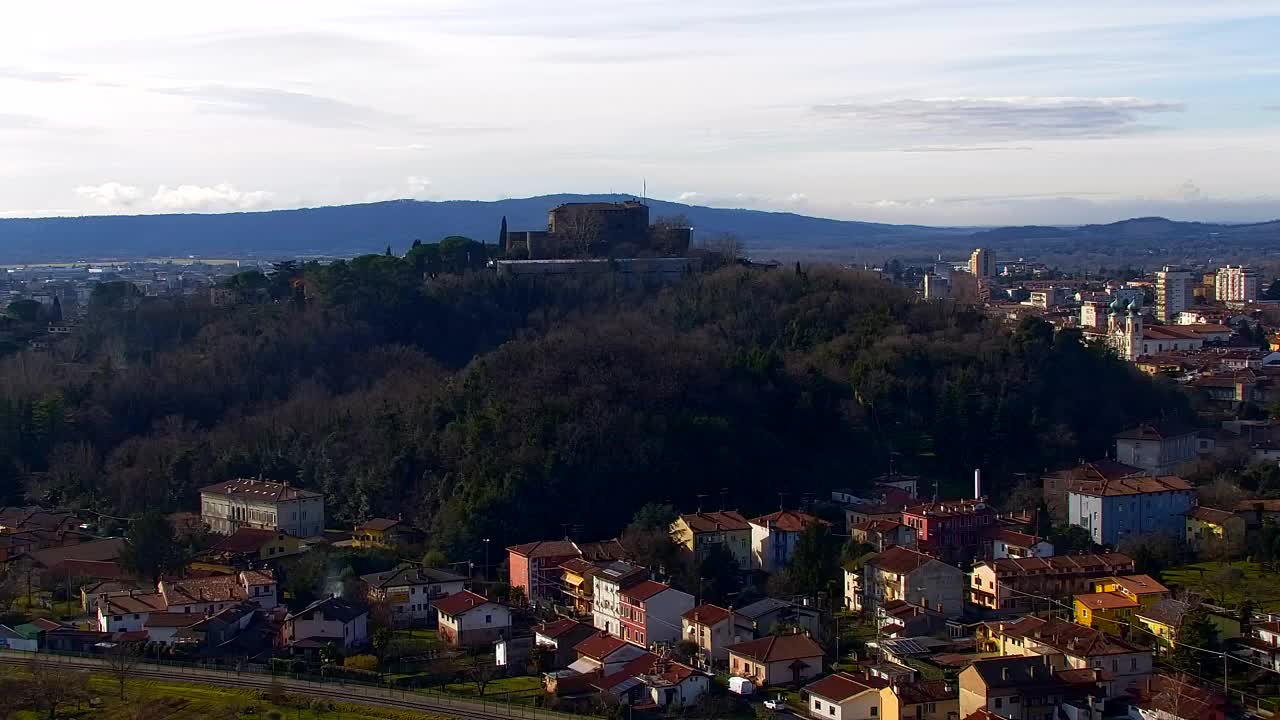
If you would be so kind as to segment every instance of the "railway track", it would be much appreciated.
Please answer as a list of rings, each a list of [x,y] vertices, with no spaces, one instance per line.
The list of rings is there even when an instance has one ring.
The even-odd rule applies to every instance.
[[[390,709],[425,713],[466,720],[560,720],[569,716],[516,705],[503,705],[432,697],[409,692],[355,685],[327,684],[280,677],[242,674],[196,668],[178,668],[141,664],[129,671],[129,678],[161,680],[184,683],[213,685],[236,689],[269,690],[274,684],[291,694]],[[0,665],[25,666],[34,658],[61,667],[110,673],[111,669],[107,662],[93,658],[80,658],[46,654],[35,654],[6,651],[0,653]]]

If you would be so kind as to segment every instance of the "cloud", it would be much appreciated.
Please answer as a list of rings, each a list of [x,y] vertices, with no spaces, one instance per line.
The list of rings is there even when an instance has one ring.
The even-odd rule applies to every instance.
[[[686,191],[677,196],[676,202],[707,207],[739,208],[752,209],[776,209],[781,208],[793,210],[809,204],[809,198],[805,193],[794,192],[778,197],[759,196],[742,193],[738,193],[731,195],[708,195],[695,191]]]
[[[1031,146],[978,146],[946,145],[944,146],[920,146],[897,148],[891,151],[906,153],[952,153],[985,152],[1026,151],[1033,151]]]
[[[15,113],[0,113],[0,131],[7,130],[44,130],[53,128],[54,124],[43,118],[31,115]]]
[[[948,98],[906,99],[872,102],[850,102],[815,106],[813,110],[820,115],[870,126],[940,135],[1006,140],[1091,138],[1112,137],[1152,129],[1141,122],[1149,116],[1183,110],[1182,104],[1131,97],[958,97]]]
[[[79,186],[74,191],[79,195],[89,199],[101,206],[109,208],[124,208],[136,206],[143,198],[144,194],[141,188],[112,181],[95,186]]]
[[[159,211],[180,212],[240,211],[258,209],[267,205],[273,197],[273,193],[265,191],[241,191],[229,184],[224,183],[212,186],[183,185],[173,188],[161,185],[151,199],[151,205]]]
[[[246,87],[212,84],[199,86],[161,89],[162,94],[191,98],[207,108],[222,112],[271,117],[294,124],[318,128],[341,129],[364,129],[381,126],[403,126],[410,123],[406,118],[374,108],[318,95],[263,87]]]
[[[1280,105],[1272,105],[1268,106],[1264,106],[1263,110],[1271,112],[1280,112]]]
[[[39,70],[16,66],[0,66],[0,80],[5,79],[41,83],[55,83],[74,82],[80,79],[79,76],[60,72]]]
[[[418,152],[428,150],[428,145],[421,143],[411,143],[404,145],[391,145],[375,146],[375,150],[381,152]]]
[[[401,186],[388,187],[367,193],[365,198],[366,202],[381,202],[395,200],[412,199],[421,200],[432,199],[436,196],[432,191],[433,184],[430,178],[415,175],[407,177]]]

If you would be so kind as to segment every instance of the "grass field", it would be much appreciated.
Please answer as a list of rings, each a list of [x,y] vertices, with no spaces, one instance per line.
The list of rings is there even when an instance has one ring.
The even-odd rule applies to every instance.
[[[543,688],[541,678],[528,676],[505,678],[496,678],[485,685],[484,697],[504,696],[508,693],[526,693]],[[475,696],[477,692],[477,685],[473,682],[449,684],[444,688],[446,692],[463,696]]]
[[[59,709],[58,718],[79,720],[406,720],[410,718],[423,718],[427,720],[446,720],[443,716],[380,709],[348,704],[323,702],[312,706],[306,697],[291,698],[278,703],[267,700],[259,692],[200,685],[155,681],[130,681],[126,687],[126,699],[119,699],[117,682],[109,676],[92,675],[90,679],[90,688],[96,698],[95,702]],[[18,720],[45,720],[32,711],[23,709],[14,717]],[[21,680],[21,672],[10,676]]]
[[[1242,561],[1231,562],[1229,566],[1240,571],[1240,577],[1236,579],[1229,578],[1222,570],[1226,565],[1211,561],[1189,564],[1165,570],[1161,575],[1166,585],[1197,591],[1209,595],[1219,604],[1230,607],[1237,607],[1246,598],[1251,599],[1258,610],[1265,612],[1280,612],[1280,575],[1265,570],[1257,563]]]

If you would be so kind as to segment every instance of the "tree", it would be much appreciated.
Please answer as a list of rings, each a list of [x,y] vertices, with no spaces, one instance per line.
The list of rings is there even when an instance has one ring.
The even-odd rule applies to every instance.
[[[530,649],[529,661],[531,669],[534,674],[541,675],[552,670],[552,665],[554,661],[554,653],[547,647],[541,644],[535,642]]]
[[[40,303],[34,300],[26,299],[22,299],[10,303],[7,307],[7,314],[23,322],[33,324],[38,321],[41,313],[42,307]]]
[[[634,528],[640,530],[660,530],[668,533],[671,525],[677,519],[677,514],[673,506],[668,503],[662,503],[648,502],[639,508],[633,516],[629,528]]]
[[[1269,284],[1264,294],[1264,299],[1271,301],[1280,301],[1280,279],[1276,279]]]
[[[695,595],[699,602],[721,605],[729,605],[731,600],[738,592],[741,585],[741,573],[734,556],[731,551],[720,544],[712,544],[703,551],[699,560],[692,565],[691,577],[680,582],[687,591]]]
[[[831,579],[836,577],[839,569],[839,546],[833,539],[829,526],[821,522],[815,522],[806,527],[799,535],[791,561],[786,571],[797,592],[807,595],[815,596],[826,589]]]
[[[683,639],[675,644],[674,652],[679,661],[686,664],[692,664],[700,655],[701,649],[697,643],[688,639]]]
[[[1209,618],[1207,609],[1202,606],[1197,606],[1185,612],[1181,625],[1177,630],[1171,663],[1177,670],[1187,673],[1205,675],[1213,672],[1214,656],[1204,650],[1214,650],[1217,643],[1217,629]]]
[[[394,637],[394,631],[387,627],[379,627],[373,633],[371,639],[371,648],[376,656],[379,658],[385,659],[389,648]]]
[[[1166,568],[1175,563],[1179,557],[1180,549],[1178,541],[1167,533],[1157,532],[1143,535],[1132,534],[1121,540],[1117,547],[1118,551],[1134,559],[1136,570],[1140,573],[1157,576]]]
[[[440,568],[445,567],[448,563],[448,559],[446,555],[438,549],[433,548],[425,552],[421,561],[424,566],[428,568]]]
[[[88,698],[88,674],[55,667],[39,658],[34,658],[28,665],[30,677],[26,684],[25,703],[48,720],[57,720],[60,709],[69,704],[81,702]]]
[[[112,676],[117,680],[119,696],[121,700],[125,699],[126,683],[133,675],[136,668],[141,660],[141,647],[135,643],[117,642],[110,650],[107,655],[108,666]]]
[[[488,684],[495,676],[497,667],[490,656],[477,653],[472,653],[469,657],[467,674],[476,685],[477,695],[482,697]]]
[[[334,642],[327,642],[321,649],[319,654],[321,662],[327,665],[340,664],[343,660],[343,654]]]
[[[131,520],[126,536],[126,544],[120,555],[120,564],[139,578],[145,578],[154,583],[163,575],[180,570],[186,562],[169,519],[159,511],[151,510]]]
[[[508,229],[507,217],[502,215],[498,243],[498,250],[500,254],[505,254],[507,249]]]
[[[1055,553],[1061,555],[1076,554],[1084,552],[1092,552],[1096,546],[1089,531],[1082,527],[1073,525],[1061,525],[1054,527],[1049,536],[1049,541],[1054,545]]]

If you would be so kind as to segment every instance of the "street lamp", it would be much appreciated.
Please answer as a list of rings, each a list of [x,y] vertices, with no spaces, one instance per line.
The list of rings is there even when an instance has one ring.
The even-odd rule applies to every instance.
[[[488,575],[490,538],[485,538],[483,539],[485,550],[485,562],[483,571],[484,573],[484,579],[487,583],[489,579]]]

